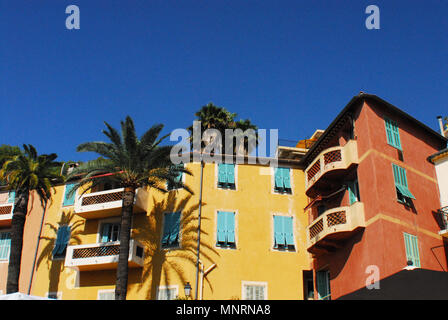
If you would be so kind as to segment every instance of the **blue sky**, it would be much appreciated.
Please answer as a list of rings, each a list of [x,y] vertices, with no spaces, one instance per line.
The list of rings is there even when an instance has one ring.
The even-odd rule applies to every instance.
[[[447,65],[448,49],[448,1],[365,1],[297,0],[293,1],[231,0],[186,0],[108,1],[92,0],[48,1],[0,0],[0,144],[20,145],[31,142],[40,153],[56,152],[61,160],[90,160],[94,155],[76,153],[76,146],[82,142],[103,140],[103,120],[118,128],[120,121],[130,114],[140,134],[155,123],[165,123],[164,133],[191,125],[196,111],[210,101],[237,113],[239,118],[249,118],[260,128],[279,130],[280,139],[306,139],[318,128],[325,129],[352,97],[362,91],[375,94],[390,102],[434,129],[438,129],[436,115],[448,115]],[[73,3],[80,8],[80,30],[68,30],[65,26],[65,8]],[[365,26],[365,8],[372,3],[380,8],[380,30],[368,30]]]

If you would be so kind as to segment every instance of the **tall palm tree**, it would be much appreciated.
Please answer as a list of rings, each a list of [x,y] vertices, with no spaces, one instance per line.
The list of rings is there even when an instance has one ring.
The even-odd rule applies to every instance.
[[[29,196],[31,191],[35,191],[39,197],[43,207],[46,202],[51,199],[51,192],[55,184],[61,182],[63,178],[58,174],[61,163],[53,161],[58,157],[55,153],[38,155],[35,148],[31,144],[22,146],[24,150],[17,155],[5,161],[0,171],[0,180],[4,180],[10,190],[15,190],[16,192],[11,229],[11,243],[7,282],[7,293],[19,292],[19,278],[20,272],[23,241],[23,231],[27,215]]]
[[[115,129],[105,122],[107,129],[102,131],[111,142],[89,142],[81,144],[77,147],[77,152],[94,152],[100,155],[98,159],[87,162],[74,169],[68,176],[66,180],[82,176],[75,185],[72,192],[83,186],[88,190],[105,183],[112,183],[124,188],[122,200],[121,223],[119,240],[120,242],[115,293],[115,300],[125,300],[127,292],[128,272],[128,262],[131,222],[134,201],[137,188],[146,187],[153,188],[162,192],[167,192],[166,187],[167,183],[177,187],[184,187],[189,193],[193,192],[177,178],[180,172],[191,174],[188,170],[180,166],[172,166],[170,159],[170,153],[172,146],[160,146],[160,144],[168,135],[159,138],[159,134],[163,128],[162,124],[154,125],[138,139],[133,121],[128,115],[125,121],[121,121],[121,134]]]
[[[249,119],[243,120],[241,119],[237,121],[235,119],[238,114],[228,111],[226,108],[217,106],[212,103],[208,103],[207,105],[202,106],[200,110],[195,113],[196,120],[201,122],[201,133],[208,129],[215,129],[219,131],[223,140],[221,153],[225,153],[225,129],[241,129],[244,133],[247,129],[258,130],[257,126],[252,123]],[[251,151],[248,143],[248,139],[244,138],[244,151],[247,155]],[[188,128],[190,135],[192,138],[193,125]],[[234,142],[233,147],[233,152],[237,153],[237,147]],[[208,143],[201,142],[201,150]],[[258,135],[255,135],[255,143],[258,143]],[[235,142],[237,137],[232,141]]]

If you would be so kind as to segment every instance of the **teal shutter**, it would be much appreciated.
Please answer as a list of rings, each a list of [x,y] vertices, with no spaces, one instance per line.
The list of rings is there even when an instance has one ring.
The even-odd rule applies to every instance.
[[[385,119],[385,123],[387,139],[387,143],[395,147],[396,148],[401,150],[401,143],[398,126],[396,122],[389,119]]]
[[[14,203],[16,192],[13,190],[9,192],[8,197],[8,203]]]
[[[230,243],[235,243],[235,216],[234,212],[227,212],[226,215],[226,222],[227,238],[227,242]]]
[[[226,164],[227,170],[226,168],[227,174],[227,183],[234,184],[235,184],[235,165],[233,164]]]
[[[57,235],[54,249],[53,250],[53,256],[62,255],[64,252],[66,248],[70,238],[70,232],[71,228],[68,226],[61,226],[58,228]]]
[[[287,245],[294,246],[294,237],[293,230],[294,232],[293,225],[293,217],[283,217],[283,223],[284,231],[286,242]]]
[[[112,224],[108,223],[106,223],[102,225],[101,238],[101,242],[103,243],[108,242],[110,241],[110,237]]]
[[[282,168],[278,168],[278,166],[275,170],[275,187],[279,189],[284,187],[283,180],[283,173]]]
[[[226,240],[226,222],[227,224],[226,217],[226,213],[224,212],[218,212],[217,221],[217,241],[220,242],[225,242]]]
[[[164,227],[163,231],[162,244],[167,245],[169,244],[170,235],[170,231],[172,227],[171,225],[172,223],[171,215],[170,213],[166,213],[164,216]]]
[[[282,168],[283,174],[283,180],[284,188],[291,189],[290,174],[290,168]]]
[[[275,247],[277,247],[280,245],[285,245],[285,237],[283,224],[283,220],[281,216],[275,216],[274,214],[274,233]]]
[[[357,193],[356,182],[357,181],[350,181],[349,183],[348,181],[348,185],[349,199],[350,205],[358,201]]]
[[[171,226],[169,240],[170,244],[175,244],[177,243],[180,230],[180,212],[174,212],[172,213],[171,214]]]
[[[227,168],[225,163],[222,163],[218,164],[218,183],[227,183]]]
[[[321,300],[329,300],[330,298],[330,290],[329,279],[329,275],[328,271],[318,271],[316,274],[317,289],[318,295],[318,299]]]
[[[11,243],[10,232],[3,232],[1,233],[0,234],[0,258],[1,260],[5,260],[9,259],[9,255]]]
[[[75,201],[75,197],[76,193],[75,192],[70,196],[69,197],[69,193],[72,189],[73,190],[75,184],[73,183],[69,184],[66,184],[65,188],[65,192],[64,197],[63,206],[68,206],[73,205]]]
[[[413,262],[413,266],[420,268],[420,260],[418,246],[418,241],[416,236],[408,234],[409,233],[404,233],[405,248],[406,254],[406,259],[407,261],[411,261]]]
[[[408,198],[415,199],[415,198],[408,188],[407,178],[405,169],[395,164],[392,164],[393,168],[394,178],[396,188],[398,189],[403,196]]]

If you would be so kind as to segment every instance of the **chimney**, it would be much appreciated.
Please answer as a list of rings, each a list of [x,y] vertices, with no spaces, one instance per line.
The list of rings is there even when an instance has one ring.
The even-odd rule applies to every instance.
[[[438,122],[439,122],[440,132],[442,136],[446,137],[444,128],[443,123],[442,116],[437,116]]]

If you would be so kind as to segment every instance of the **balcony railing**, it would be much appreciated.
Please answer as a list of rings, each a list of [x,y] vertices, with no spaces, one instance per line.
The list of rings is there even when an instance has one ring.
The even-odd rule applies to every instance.
[[[123,192],[125,188],[120,188],[104,191],[96,192],[85,194],[80,197],[76,197],[74,207],[75,213],[87,219],[91,219],[102,218],[110,216],[116,216],[121,213]],[[134,201],[134,212],[145,212],[147,207],[147,191],[142,188],[137,189]]]
[[[309,165],[305,171],[306,177],[306,189],[307,191],[322,177],[327,173],[338,170],[344,170],[349,168],[353,164],[358,164],[357,140],[351,140],[342,147],[340,146],[330,148],[323,151],[317,156],[314,162]]]
[[[13,209],[14,205],[13,203],[3,203],[5,204],[0,204],[0,226],[7,226],[11,225],[13,213]]]
[[[67,248],[66,255],[65,266],[70,267],[77,267],[80,271],[89,270],[99,270],[114,269],[117,267],[120,243],[118,242],[98,243],[85,245],[69,246]],[[144,251],[143,246],[136,240],[130,240],[130,246],[128,263],[129,267],[143,267]]]
[[[442,228],[442,230],[438,232],[441,235],[448,238],[448,206],[447,206],[440,208],[438,211],[441,216]]]
[[[333,208],[326,211],[312,222],[307,229],[308,241],[307,247],[309,252],[313,252],[318,247],[324,248],[328,246],[334,246],[334,242],[351,236],[351,233],[357,229],[365,227],[364,206],[362,202],[355,202],[350,206]],[[331,245],[328,244],[328,240],[332,241]]]

